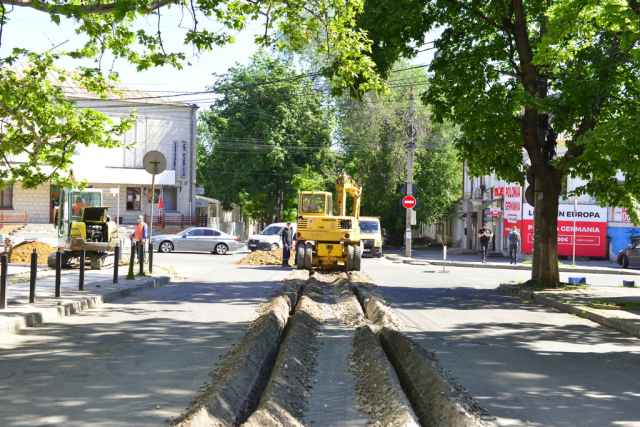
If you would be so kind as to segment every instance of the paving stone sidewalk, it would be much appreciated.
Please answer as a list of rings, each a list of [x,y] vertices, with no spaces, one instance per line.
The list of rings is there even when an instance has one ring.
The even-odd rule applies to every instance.
[[[499,286],[498,291],[505,294],[521,297],[581,317],[594,321],[602,325],[628,333],[640,338],[640,287],[604,287],[594,286],[578,289],[571,287],[567,290],[537,290],[529,288],[524,288],[522,284],[504,283]],[[614,303],[626,303],[632,307],[612,307],[607,305]]]
[[[36,282],[36,303],[29,304],[29,270],[22,266],[16,265],[8,265],[7,308],[0,311],[0,334],[17,330],[83,311],[107,302],[122,298],[140,289],[154,287],[167,283],[170,279],[163,270],[154,268],[154,274],[150,276],[135,276],[135,280],[126,280],[128,266],[120,266],[117,285],[113,283],[113,269],[99,270],[86,269],[85,273],[84,290],[79,291],[79,270],[63,270],[61,277],[61,294],[60,298],[55,298],[55,270],[40,268]]]
[[[511,265],[509,258],[503,257],[489,257],[486,263],[482,263],[479,255],[461,255],[448,252],[446,259],[446,266],[465,267],[497,269],[526,270],[531,270],[531,264],[523,264],[521,260],[515,265]],[[576,266],[571,266],[571,260],[564,260],[559,267],[560,272],[622,275],[635,276],[640,276],[640,269],[636,269],[630,268],[624,269],[616,263],[605,260],[590,261],[576,261]],[[414,250],[411,257],[405,257],[404,251],[396,250],[385,250],[385,256],[392,261],[421,265],[432,265],[443,266],[443,253],[442,249],[434,250],[422,250]]]

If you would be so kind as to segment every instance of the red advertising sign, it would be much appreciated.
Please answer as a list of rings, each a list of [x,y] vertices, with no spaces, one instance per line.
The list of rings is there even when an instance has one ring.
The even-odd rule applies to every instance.
[[[629,216],[626,208],[621,208],[615,207],[610,209],[612,209],[612,221],[617,222],[631,222],[631,220],[630,216]]]
[[[415,197],[408,195],[402,199],[402,204],[405,208],[410,209],[416,206],[416,201]]]
[[[605,257],[606,253],[606,228],[607,222],[606,209],[593,205],[577,205],[577,212],[575,212],[575,256]],[[572,255],[574,240],[574,204],[560,204],[558,215],[558,255]],[[522,253],[532,253],[533,239],[533,208],[525,202],[523,216]]]
[[[491,207],[489,213],[492,216],[500,216],[502,213],[502,209],[499,207]]]
[[[504,225],[505,235],[512,230],[513,226],[517,226],[519,230],[522,230],[521,222],[522,212],[522,201],[523,197],[522,187],[517,184],[505,183],[504,188]]]

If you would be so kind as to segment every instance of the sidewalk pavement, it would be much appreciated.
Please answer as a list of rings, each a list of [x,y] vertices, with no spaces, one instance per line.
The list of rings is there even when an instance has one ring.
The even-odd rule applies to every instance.
[[[636,281],[637,287],[600,287],[596,286],[582,287],[569,287],[565,290],[561,289],[555,290],[536,290],[529,288],[524,288],[522,284],[508,283],[499,284],[498,292],[527,299],[574,315],[594,321],[602,325],[628,333],[640,338],[640,282]],[[624,302],[639,305],[636,307],[612,307],[603,305],[603,300],[610,303],[617,302]]]
[[[640,270],[624,269],[618,264],[607,261],[578,261],[576,267],[570,267],[571,261],[564,261],[564,265],[559,267],[560,272],[626,276],[613,280],[620,285],[612,285],[612,278],[604,279],[598,283],[588,282],[588,286],[569,286],[563,289],[540,289],[524,288],[523,283],[501,283],[497,290],[501,293],[526,299],[581,317],[594,321],[602,325],[640,337]],[[531,270],[531,264],[510,265],[508,258],[490,257],[486,263],[481,263],[480,256],[470,255],[447,254],[446,267],[464,267],[519,270]],[[418,265],[442,265],[443,251],[439,250],[415,250],[411,258],[406,257],[398,251],[386,251],[386,257],[392,261]],[[613,307],[600,304],[593,306],[591,304],[602,301],[638,304],[638,307]],[[622,285],[623,280],[634,281],[635,287],[626,287]]]
[[[156,287],[171,281],[168,276],[160,276],[155,270],[152,276],[136,276],[134,280],[126,280],[128,266],[119,266],[118,284],[113,284],[113,269],[85,271],[84,291],[79,291],[79,270],[62,270],[61,283],[61,297],[55,298],[55,270],[40,266],[38,277],[36,281],[36,300],[35,304],[29,304],[29,268],[22,265],[10,264],[8,268],[7,309],[0,310],[0,334],[17,330],[80,312],[107,302],[122,298],[140,289]],[[139,271],[136,265],[135,273]]]
[[[487,257],[487,263],[481,263],[481,255],[461,255],[447,252],[446,266],[500,269],[531,270],[531,264],[523,264],[522,261],[518,261],[517,265],[511,265],[509,258],[503,257]],[[571,260],[560,260],[564,264],[559,266],[559,272],[602,274],[626,275],[631,276],[640,276],[640,269],[636,269],[630,268],[624,269],[616,263],[605,260],[601,261],[576,261],[576,267],[571,267]],[[412,258],[405,257],[404,251],[398,250],[385,250],[385,256],[392,261],[402,262],[410,264],[443,266],[443,253],[442,249],[436,249],[430,250],[419,249],[412,251]]]

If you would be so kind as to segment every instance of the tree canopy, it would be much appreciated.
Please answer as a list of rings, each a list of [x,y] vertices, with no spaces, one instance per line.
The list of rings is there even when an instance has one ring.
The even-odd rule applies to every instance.
[[[440,122],[447,120],[463,125],[463,132],[456,141],[456,146],[476,176],[492,173],[514,182],[524,182],[524,172],[529,168],[535,172],[543,196],[535,205],[541,216],[536,228],[541,249],[535,256],[545,264],[533,271],[544,285],[557,286],[557,209],[563,178],[568,175],[587,179],[587,184],[574,190],[576,194],[588,192],[601,203],[629,208],[637,219],[635,199],[640,192],[638,173],[638,97],[640,80],[638,73],[638,1],[557,0],[551,3],[546,0],[432,0],[426,2],[368,1],[356,22],[372,39],[372,57],[377,62],[381,75],[388,73],[391,61],[403,54],[415,52],[422,46],[426,32],[439,28],[442,32],[431,45],[439,54],[429,66],[433,76],[422,100],[433,107],[433,119]],[[404,26],[386,26],[386,21],[398,15],[412,17]],[[530,166],[521,168],[524,151]],[[618,172],[628,178],[621,185],[617,176]]]
[[[401,197],[400,187],[407,182],[407,152],[409,119],[410,87],[415,84],[417,94],[426,86],[427,76],[424,69],[412,69],[406,60],[397,63],[389,80],[389,95],[366,94],[360,99],[342,98],[338,115],[340,147],[344,153],[344,160],[350,173],[358,183],[363,186],[362,215],[380,216],[385,228],[401,242],[404,235],[407,210],[398,203]],[[463,167],[452,144],[458,132],[451,124],[432,123],[430,108],[418,102],[416,94],[413,124],[415,129],[416,147],[414,158],[414,182],[421,190],[416,196],[420,201],[417,211],[417,221],[435,225],[451,214],[452,204],[460,195],[459,187]]]
[[[81,184],[70,182],[67,171],[71,164],[71,158],[77,145],[95,145],[108,148],[124,145],[116,138],[131,128],[132,119],[124,119],[115,123],[106,115],[92,109],[76,108],[75,102],[67,98],[62,85],[75,85],[87,91],[104,97],[113,93],[111,86],[98,76],[88,76],[56,68],[53,63],[57,55],[49,53],[40,54],[30,53],[28,63],[18,63],[18,55],[5,59],[5,66],[0,69],[0,166],[0,180],[7,185],[21,180],[23,188],[35,188],[42,183],[51,181],[63,187]]]
[[[322,168],[329,160],[332,124],[331,116],[320,92],[313,90],[313,81],[308,77],[301,77],[290,61],[261,51],[252,57],[248,66],[238,65],[219,77],[212,88],[219,90],[234,87],[199,116],[198,184],[205,187],[205,193],[222,200],[226,210],[233,204],[242,206],[249,217],[260,219],[268,223],[284,219],[287,210],[296,208],[298,185],[307,188],[312,181],[321,186],[326,172]],[[286,219],[292,220],[296,217],[294,213]]]

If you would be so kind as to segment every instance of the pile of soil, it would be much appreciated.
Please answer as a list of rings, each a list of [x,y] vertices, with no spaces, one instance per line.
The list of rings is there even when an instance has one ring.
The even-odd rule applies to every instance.
[[[49,254],[54,252],[58,249],[48,244],[41,242],[28,242],[24,241],[14,246],[9,252],[9,263],[17,263],[30,264],[31,260],[31,254],[35,248],[38,255],[38,259],[37,263],[40,265],[46,265]]]
[[[241,260],[232,263],[232,265],[251,265],[255,266],[274,265],[282,265],[282,256],[283,250],[281,249],[270,251],[263,251],[257,250],[252,252]],[[288,262],[289,266],[294,266],[295,262],[295,250],[291,250],[291,256]]]

